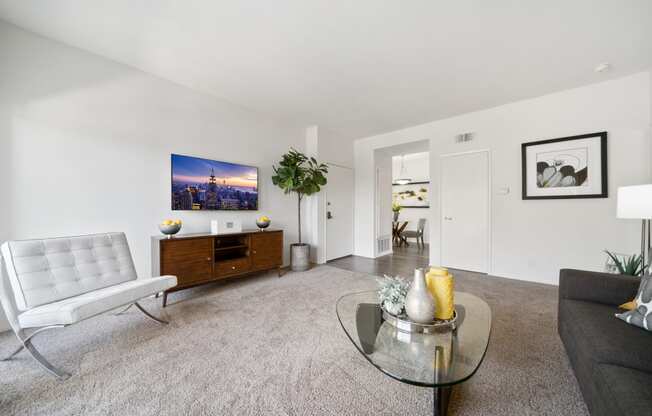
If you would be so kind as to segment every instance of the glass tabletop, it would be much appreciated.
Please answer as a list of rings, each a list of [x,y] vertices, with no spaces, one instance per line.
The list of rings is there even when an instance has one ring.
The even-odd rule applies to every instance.
[[[487,303],[478,297],[464,292],[455,292],[455,308],[458,315],[456,330],[444,329],[433,334],[422,334],[402,332],[383,319],[382,310],[378,303],[377,291],[367,291],[344,295],[338,300],[336,308],[338,318],[346,334],[362,355],[373,365],[386,374],[402,382],[425,387],[445,387],[460,383],[470,378],[479,367],[486,353],[491,330],[491,311]]]

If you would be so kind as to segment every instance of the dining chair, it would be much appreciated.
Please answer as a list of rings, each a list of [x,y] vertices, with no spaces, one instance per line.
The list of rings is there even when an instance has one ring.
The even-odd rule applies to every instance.
[[[426,220],[425,218],[420,218],[418,221],[416,230],[411,230],[403,231],[401,234],[402,239],[405,240],[406,245],[407,243],[407,238],[415,238],[417,242],[417,246],[425,247],[424,235]]]

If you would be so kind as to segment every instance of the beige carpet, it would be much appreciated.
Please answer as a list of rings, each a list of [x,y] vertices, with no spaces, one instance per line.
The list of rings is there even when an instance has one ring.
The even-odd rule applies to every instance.
[[[339,327],[334,306],[339,296],[348,292],[376,288],[373,277],[325,266],[303,273],[289,273],[279,279],[272,274],[252,277],[228,284],[209,286],[173,295],[165,312],[173,323],[165,328],[147,319],[135,309],[119,317],[106,315],[63,330],[55,330],[36,339],[35,345],[57,365],[74,374],[66,383],[51,379],[24,351],[12,361],[0,362],[0,415],[404,415],[432,415],[432,391],[396,382],[372,367],[356,350]],[[556,331],[556,288],[504,279],[458,273],[457,288],[482,296],[492,306],[494,326],[487,357],[474,378],[454,389],[449,415],[588,415]],[[12,333],[0,334],[0,355],[8,354],[17,344]],[[145,303],[156,313],[161,313],[153,300]]]

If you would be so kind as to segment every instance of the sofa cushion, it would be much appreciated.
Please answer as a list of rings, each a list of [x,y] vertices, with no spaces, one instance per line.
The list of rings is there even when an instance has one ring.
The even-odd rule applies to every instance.
[[[641,416],[652,414],[652,374],[638,370],[609,364],[599,364],[594,367],[594,379],[597,391],[603,400],[601,401],[607,410],[603,409],[603,414],[614,415]]]
[[[652,331],[652,276],[646,276],[641,279],[641,284],[635,299],[636,307],[628,312],[617,314],[616,316],[626,322],[633,325]]]
[[[18,320],[22,328],[39,327],[53,325],[66,325],[75,323],[91,317],[134,302],[150,295],[164,291],[177,285],[177,279],[173,276],[163,276],[154,278],[134,280],[108,287],[56,302],[36,307],[20,314]]]
[[[648,372],[652,372],[652,357],[650,353],[652,349],[652,334],[641,329],[627,324],[614,316],[614,306],[583,301],[565,299],[560,301],[559,310],[561,316],[573,337],[574,348],[577,349],[576,354],[597,363],[618,365]]]

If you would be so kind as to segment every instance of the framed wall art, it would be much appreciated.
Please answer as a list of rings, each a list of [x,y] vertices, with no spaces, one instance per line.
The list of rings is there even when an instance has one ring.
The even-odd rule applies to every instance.
[[[392,189],[392,197],[394,202],[399,204],[402,208],[429,208],[429,182],[414,182],[405,185],[393,184]]]
[[[602,132],[526,143],[521,144],[522,156],[522,199],[561,199],[584,198],[608,198],[607,169],[607,132]]]

